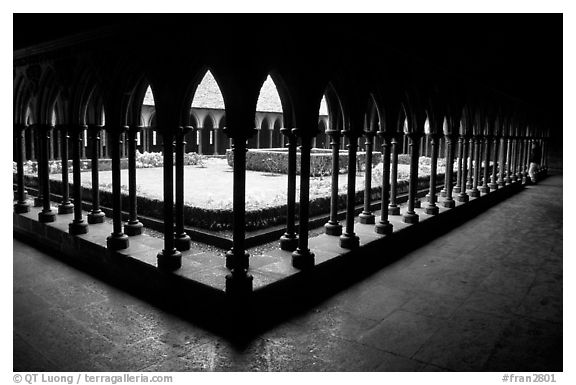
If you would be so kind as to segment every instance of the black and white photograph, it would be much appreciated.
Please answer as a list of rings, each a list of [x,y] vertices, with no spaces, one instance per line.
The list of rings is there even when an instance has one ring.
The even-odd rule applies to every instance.
[[[566,360],[564,289],[563,230],[564,198],[564,14],[439,14],[333,13],[326,12],[300,13],[112,13],[33,13],[12,13],[12,139],[13,217],[11,245],[12,305],[12,369],[6,383],[186,383],[183,372],[366,372],[383,374],[369,381],[382,384],[390,373],[442,372],[445,379],[460,372],[467,383],[565,382]],[[419,384],[434,380],[436,373],[417,378]]]

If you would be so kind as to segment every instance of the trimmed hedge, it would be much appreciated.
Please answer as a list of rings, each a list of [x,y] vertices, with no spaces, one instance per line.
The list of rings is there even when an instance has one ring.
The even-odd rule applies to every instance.
[[[288,174],[288,150],[280,148],[278,149],[249,149],[246,155],[246,169],[249,170],[280,174]],[[311,156],[310,174],[314,177],[331,175],[332,171],[332,150],[324,149],[311,149]],[[339,154],[339,173],[347,173],[348,167],[348,152],[341,150]],[[357,152],[357,171],[365,171],[366,156],[366,152]],[[381,160],[381,152],[373,152],[372,163],[377,165]],[[233,152],[227,149],[226,156],[228,164],[233,168]],[[300,151],[297,152],[296,171],[300,175]]]
[[[194,227],[217,231],[231,230],[233,222],[233,209],[207,209],[196,207],[184,206],[184,220],[186,226]],[[246,231],[252,231],[286,223],[287,204],[278,206],[246,211]],[[138,214],[160,220],[164,218],[162,200],[154,199],[138,196],[137,200]],[[327,214],[330,210],[330,197],[326,196],[310,200],[309,216]],[[100,189],[100,204],[104,207],[112,207],[112,191]],[[62,182],[58,180],[50,180],[50,191],[55,194],[62,195]],[[38,188],[38,180],[36,176],[26,175],[24,177],[26,186]],[[408,193],[408,180],[399,180],[397,191],[398,195]],[[129,206],[129,199],[126,186],[122,186],[122,206],[126,211]],[[418,177],[418,189],[423,189],[429,187],[429,176]],[[371,189],[371,200],[375,201],[381,198],[381,186],[377,186]],[[92,200],[91,189],[82,187],[82,200],[88,202]],[[338,208],[343,210],[346,206],[346,193],[338,196]],[[363,203],[364,190],[355,193],[355,201],[357,205]],[[438,174],[438,181],[444,180],[444,174]],[[296,202],[296,215],[298,218],[299,206]],[[16,174],[13,174],[14,184],[16,181]],[[70,192],[73,186],[70,184]]]

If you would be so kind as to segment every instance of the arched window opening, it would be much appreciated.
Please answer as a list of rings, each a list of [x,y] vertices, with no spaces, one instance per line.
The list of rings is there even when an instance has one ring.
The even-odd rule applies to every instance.
[[[225,110],[225,103],[220,89],[212,73],[208,70],[197,87],[191,105],[191,116],[204,116],[202,123],[192,136],[196,142],[191,146],[186,148],[191,149],[200,154],[220,154],[219,145],[223,140],[222,132],[219,130],[214,130],[215,122],[212,116],[213,110]],[[191,118],[191,122],[197,120]]]
[[[254,143],[249,141],[249,146],[253,148],[253,146],[261,148],[278,148],[282,147],[283,140],[280,132],[284,111],[282,105],[282,100],[276,84],[269,74],[261,87],[257,103],[256,111],[262,121],[258,135],[258,140]]]

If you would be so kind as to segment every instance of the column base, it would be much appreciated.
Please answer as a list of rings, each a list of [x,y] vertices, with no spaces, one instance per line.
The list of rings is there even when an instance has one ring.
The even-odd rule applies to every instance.
[[[250,295],[253,291],[253,277],[249,274],[246,273],[242,274],[230,274],[226,275],[225,279],[226,281],[225,285],[225,289],[226,295],[234,297],[246,297]]]
[[[443,205],[443,207],[448,208],[454,208],[455,206],[455,201],[452,199],[448,200],[444,200]]]
[[[30,211],[30,204],[24,201],[22,202],[18,202],[15,204],[14,205],[14,212],[18,214],[26,213]]]
[[[462,193],[457,196],[457,201],[460,202],[469,202],[469,197],[466,193]]]
[[[341,248],[350,249],[354,249],[359,247],[359,237],[353,233],[351,234],[345,233],[340,236],[340,246]]]
[[[419,222],[419,218],[418,214],[414,213],[405,213],[403,216],[403,222],[405,223],[412,224],[417,223]]]
[[[459,186],[454,186],[453,189],[453,193],[460,193],[460,189],[461,190]]]
[[[329,221],[324,226],[326,235],[336,236],[340,236],[342,233],[342,225],[341,225],[337,222],[334,223]]]
[[[73,235],[77,235],[84,234],[88,233],[88,224],[83,220],[79,222],[74,221],[69,224],[69,233]]]
[[[111,235],[107,237],[107,248],[110,250],[120,250],[125,249],[129,247],[129,239],[127,235],[123,233],[118,234],[112,233]]]
[[[230,269],[231,271],[235,266],[235,258],[240,258],[239,267],[247,270],[249,266],[249,253],[245,250],[243,256],[237,256],[235,253],[233,248],[230,249],[230,250],[226,252],[225,257],[226,259],[225,264],[226,268]]]
[[[435,195],[433,199],[434,201],[435,202],[431,202],[431,195],[428,193],[425,197],[425,201],[429,203],[437,203],[437,199]]]
[[[439,196],[442,197],[446,197],[446,191],[447,190],[443,189],[439,192]]]
[[[94,210],[89,213],[88,212],[87,219],[88,223],[91,224],[104,223],[105,213],[99,209],[98,210]]]
[[[34,200],[33,206],[35,207],[39,207],[43,206],[43,198],[41,197],[35,197]]]
[[[505,186],[506,184],[506,182],[504,181],[498,181],[497,184],[498,188],[501,188]]]
[[[141,235],[144,227],[142,223],[137,220],[135,221],[128,221],[124,226],[124,233],[129,236],[132,236]]]
[[[480,195],[480,191],[476,188],[474,188],[470,191],[469,196],[471,197],[478,198]]]
[[[51,208],[50,210],[46,211],[44,211],[44,210],[38,213],[38,218],[39,222],[44,223],[54,222],[55,220],[55,214]]]
[[[389,235],[393,233],[393,225],[389,222],[383,222],[379,221],[375,226],[375,232],[382,235]]]
[[[479,189],[480,193],[483,194],[488,194],[490,191],[490,187],[488,186],[481,186]]]
[[[414,202],[414,208],[421,208],[421,203],[420,199],[415,199]]]
[[[308,249],[302,249],[298,247],[292,254],[292,266],[300,270],[312,268],[315,264],[315,255]]]
[[[429,215],[436,215],[439,213],[439,209],[438,206],[430,204],[425,209],[425,213]]]
[[[388,214],[391,215],[400,215],[400,207],[396,205],[392,206],[389,206],[388,209]]]
[[[359,219],[360,223],[365,224],[374,224],[375,222],[375,216],[370,212],[363,212],[359,215]]]
[[[159,269],[167,271],[173,271],[181,268],[182,258],[182,254],[178,251],[175,248],[170,251],[163,250],[157,254],[157,265]],[[125,239],[128,239],[127,235]]]
[[[472,189],[472,185],[473,186],[471,182],[467,182],[466,185],[466,189],[468,190]]]
[[[58,206],[58,214],[69,214],[73,213],[74,207],[74,205],[70,202],[65,202],[67,203],[63,203]]]
[[[497,190],[499,187],[497,183],[490,183],[488,186],[489,190],[492,191]]]
[[[190,249],[191,245],[191,239],[188,234],[187,235],[184,231],[183,233],[175,235],[174,241],[175,243],[175,248],[179,251],[185,251]]]
[[[297,235],[293,234],[286,233],[280,237],[280,247],[282,250],[289,251],[295,251],[298,245],[298,239]]]

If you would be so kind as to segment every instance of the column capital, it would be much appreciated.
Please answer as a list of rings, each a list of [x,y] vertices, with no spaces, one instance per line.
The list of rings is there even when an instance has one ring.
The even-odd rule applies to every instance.
[[[259,131],[255,128],[251,128],[247,130],[233,130],[229,127],[226,127],[222,129],[224,134],[225,134],[230,138],[237,140],[246,140],[256,134]],[[200,130],[203,128],[199,127],[196,129]]]
[[[392,139],[399,135],[397,134],[399,133],[387,131],[380,131],[382,130],[378,131],[377,130],[376,135],[377,135],[383,139]]]
[[[332,138],[340,138],[341,134],[340,130],[328,129],[324,132]]]
[[[280,130],[280,131],[283,135],[287,137],[291,137],[294,136],[293,131],[292,133],[292,128],[284,127],[283,126]]]
[[[372,139],[376,136],[377,132],[375,131],[369,130],[365,130],[364,132],[363,130],[363,135],[366,136],[367,139]]]
[[[342,135],[351,139],[355,138],[359,138],[362,134],[362,132],[359,132],[348,129],[342,131]]]

